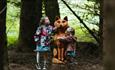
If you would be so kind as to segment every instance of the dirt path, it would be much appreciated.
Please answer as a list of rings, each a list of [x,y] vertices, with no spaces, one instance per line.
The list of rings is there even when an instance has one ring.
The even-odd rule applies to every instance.
[[[103,70],[103,67],[100,59],[98,58],[91,58],[93,59],[89,58],[75,58],[77,59],[77,63],[79,64],[55,64],[49,63],[48,66],[48,70]],[[10,70],[36,70],[35,63],[36,65],[35,55],[37,54],[33,52],[34,53],[18,53],[12,50],[10,50],[9,52],[8,50],[9,57],[9,61],[10,63],[9,64]]]

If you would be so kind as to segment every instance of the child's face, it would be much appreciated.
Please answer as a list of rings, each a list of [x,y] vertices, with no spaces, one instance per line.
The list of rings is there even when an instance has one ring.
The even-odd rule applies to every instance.
[[[49,22],[50,22],[48,17],[45,17],[44,22],[44,24],[49,24]]]
[[[70,35],[70,33],[66,31],[66,33],[65,31],[66,35]]]
[[[66,35],[71,36],[72,36],[72,33],[70,32],[66,32]]]

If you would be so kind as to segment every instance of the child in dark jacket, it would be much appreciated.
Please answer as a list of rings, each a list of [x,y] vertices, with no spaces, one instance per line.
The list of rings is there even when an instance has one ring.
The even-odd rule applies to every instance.
[[[68,27],[66,31],[66,38],[67,44],[66,53],[67,61],[71,62],[72,63],[73,63],[75,59],[74,59],[76,56],[76,48],[77,38],[73,35],[75,34],[75,30],[73,28],[69,27]]]

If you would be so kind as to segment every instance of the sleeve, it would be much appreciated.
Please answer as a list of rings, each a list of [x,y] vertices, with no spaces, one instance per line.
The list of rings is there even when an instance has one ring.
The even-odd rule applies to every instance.
[[[38,27],[34,36],[34,40],[35,42],[39,41],[39,36],[41,32],[41,27]]]
[[[50,43],[53,39],[52,40],[53,32],[53,27],[51,26],[49,26],[48,37]]]
[[[40,35],[41,31],[41,27],[38,27],[36,31],[35,35]]]
[[[51,26],[49,26],[49,29],[48,33],[51,37],[53,31],[53,27]]]

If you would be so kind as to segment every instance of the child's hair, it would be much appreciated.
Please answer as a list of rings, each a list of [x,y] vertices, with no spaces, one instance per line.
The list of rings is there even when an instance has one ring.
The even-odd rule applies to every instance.
[[[70,28],[67,28],[66,32],[71,34],[74,35],[75,34],[75,30],[73,28],[69,27]]]
[[[46,16],[43,16],[40,20],[40,25],[43,25],[45,21],[45,17],[46,18],[50,19]],[[49,22],[50,24],[50,21]]]

